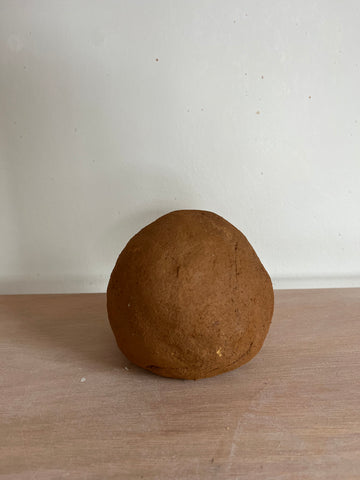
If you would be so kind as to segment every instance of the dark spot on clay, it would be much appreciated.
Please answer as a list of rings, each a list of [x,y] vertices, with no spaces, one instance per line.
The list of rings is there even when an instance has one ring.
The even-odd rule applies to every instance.
[[[161,369],[161,367],[154,365],[148,365],[144,368],[151,369]]]
[[[211,462],[212,463],[214,463],[214,457],[212,457]]]
[[[180,266],[177,266],[176,275],[178,278],[179,274]]]

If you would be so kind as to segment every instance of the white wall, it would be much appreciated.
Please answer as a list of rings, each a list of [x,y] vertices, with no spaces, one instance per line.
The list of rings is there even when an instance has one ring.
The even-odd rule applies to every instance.
[[[247,235],[278,287],[360,286],[360,5],[358,1],[236,0],[75,0],[1,0],[0,5],[0,291],[6,293],[104,291],[110,272],[121,249],[136,231],[162,214],[175,209],[190,208],[213,210],[226,218]]]

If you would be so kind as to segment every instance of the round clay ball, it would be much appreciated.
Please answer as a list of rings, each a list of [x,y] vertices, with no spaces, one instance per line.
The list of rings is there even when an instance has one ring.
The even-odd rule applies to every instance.
[[[260,350],[268,332],[273,312],[274,298],[272,284],[269,276],[246,237],[234,226],[218,215],[208,211],[190,210],[181,210],[166,214],[139,231],[128,243],[119,256],[110,278],[107,291],[107,306],[110,323],[120,349],[131,362],[158,375],[183,379],[196,379],[213,376],[235,369],[252,359]]]

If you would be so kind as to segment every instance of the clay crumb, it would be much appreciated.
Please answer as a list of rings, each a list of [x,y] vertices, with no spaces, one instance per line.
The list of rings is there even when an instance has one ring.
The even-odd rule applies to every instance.
[[[159,60],[159,58],[156,58],[155,61],[158,62]]]
[[[128,303],[128,307],[132,306],[131,305],[131,303]]]
[[[129,368],[126,366],[124,366],[124,370],[129,371]]]
[[[313,97],[309,96],[308,98],[311,99]]]
[[[227,426],[225,427],[228,432],[230,429],[230,428],[231,427]]]
[[[221,348],[219,348],[216,352],[216,354],[220,357],[222,357]]]
[[[82,383],[84,383],[86,380],[85,376],[84,378],[83,376],[80,381]]]
[[[264,79],[264,77],[265,76],[261,75],[261,79]]]
[[[256,114],[259,115],[260,113],[259,109],[257,112],[256,110]]]

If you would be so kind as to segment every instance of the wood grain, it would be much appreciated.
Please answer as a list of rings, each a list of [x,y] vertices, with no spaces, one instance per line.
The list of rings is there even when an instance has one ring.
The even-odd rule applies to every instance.
[[[155,376],[132,365],[118,351],[107,321],[104,295],[37,295],[0,297],[0,382],[0,479],[150,479],[163,480],[176,479],[317,480],[360,479],[360,289],[317,290],[277,291],[273,323],[263,349],[249,364],[221,376],[197,381],[172,380]]]

